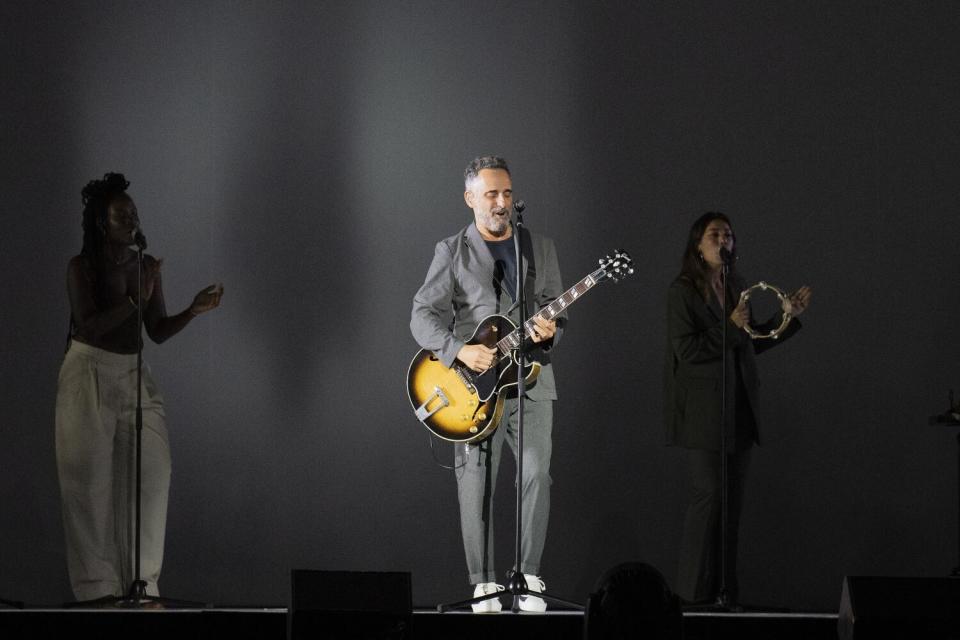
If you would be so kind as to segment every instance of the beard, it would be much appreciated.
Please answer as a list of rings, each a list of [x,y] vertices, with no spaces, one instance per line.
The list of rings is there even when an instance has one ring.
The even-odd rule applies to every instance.
[[[510,224],[510,218],[509,211],[505,209],[495,209],[480,215],[480,222],[484,229],[494,235],[500,235],[504,234]]]

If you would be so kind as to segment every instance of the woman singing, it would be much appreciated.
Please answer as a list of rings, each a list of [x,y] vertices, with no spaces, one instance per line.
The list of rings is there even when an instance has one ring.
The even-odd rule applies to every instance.
[[[739,300],[744,283],[735,270],[737,246],[730,221],[723,213],[706,213],[691,227],[680,272],[669,288],[665,380],[665,418],[668,444],[687,448],[692,491],[681,542],[677,593],[688,602],[709,602],[719,598],[719,605],[730,605],[737,600],[738,590],[736,567],[738,529],[745,480],[752,446],[760,441],[756,417],[758,382],[755,355],[784,342],[801,327],[794,318],[777,340],[752,340],[742,327],[748,323],[759,331],[780,325],[780,314],[761,326],[751,322],[749,304]],[[727,460],[728,506],[726,537],[725,585],[721,585],[721,446],[720,435],[721,409],[721,369],[724,335],[726,347],[725,406],[723,432]],[[806,285],[788,297],[793,318],[804,312],[812,294]],[[724,257],[730,266],[723,288]]]
[[[56,447],[69,575],[75,597],[82,601],[120,597],[133,582],[135,555],[133,506],[135,499],[135,413],[137,394],[137,353],[141,338],[137,309],[142,310],[143,328],[156,344],[180,332],[195,316],[218,307],[223,291],[222,284],[204,288],[184,311],[168,317],[161,282],[161,261],[145,254],[142,278],[138,286],[138,254],[130,245],[144,243],[135,204],[125,191],[129,185],[122,174],[109,173],[101,180],[90,181],[82,191],[83,213],[83,241],[81,253],[68,262],[67,283],[71,312],[69,343],[59,374],[56,410]],[[163,402],[146,364],[142,371],[142,490],[141,571],[147,594],[155,597],[162,560],[170,470],[170,459]]]

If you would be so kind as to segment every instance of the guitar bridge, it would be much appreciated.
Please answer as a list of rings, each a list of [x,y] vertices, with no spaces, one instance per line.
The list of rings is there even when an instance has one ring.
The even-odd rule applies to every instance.
[[[415,411],[416,416],[420,421],[424,421],[440,410],[450,405],[449,399],[447,397],[439,386],[434,386],[434,393],[425,400]],[[439,399],[438,405],[433,410],[427,408],[433,401]]]

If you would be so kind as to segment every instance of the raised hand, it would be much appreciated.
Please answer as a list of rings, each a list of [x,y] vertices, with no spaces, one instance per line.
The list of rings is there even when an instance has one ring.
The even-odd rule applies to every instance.
[[[219,306],[224,289],[222,283],[209,286],[197,293],[188,310],[191,315],[196,316],[211,310]]]
[[[812,289],[805,285],[787,297],[788,307],[787,312],[796,317],[802,314],[808,306],[812,295]]]

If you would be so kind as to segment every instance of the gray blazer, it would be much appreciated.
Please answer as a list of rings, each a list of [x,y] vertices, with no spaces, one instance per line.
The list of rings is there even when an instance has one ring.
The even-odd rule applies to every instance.
[[[496,314],[506,315],[511,303],[506,293],[498,299],[494,286],[494,261],[476,225],[472,222],[458,233],[437,243],[433,260],[422,285],[414,297],[410,325],[413,336],[421,347],[433,352],[445,366],[452,366],[458,352],[468,341],[479,323],[486,317]],[[526,319],[564,293],[554,243],[550,239],[530,233],[535,267],[533,299],[527,299],[528,311],[522,319]],[[554,339],[531,353],[531,358],[540,361],[543,365],[536,383],[526,394],[532,400],[553,400],[557,398],[554,376],[547,353],[559,343],[566,318],[557,317],[557,330]],[[523,256],[522,274],[525,282],[529,263]],[[521,319],[518,308],[509,317],[518,325]]]

